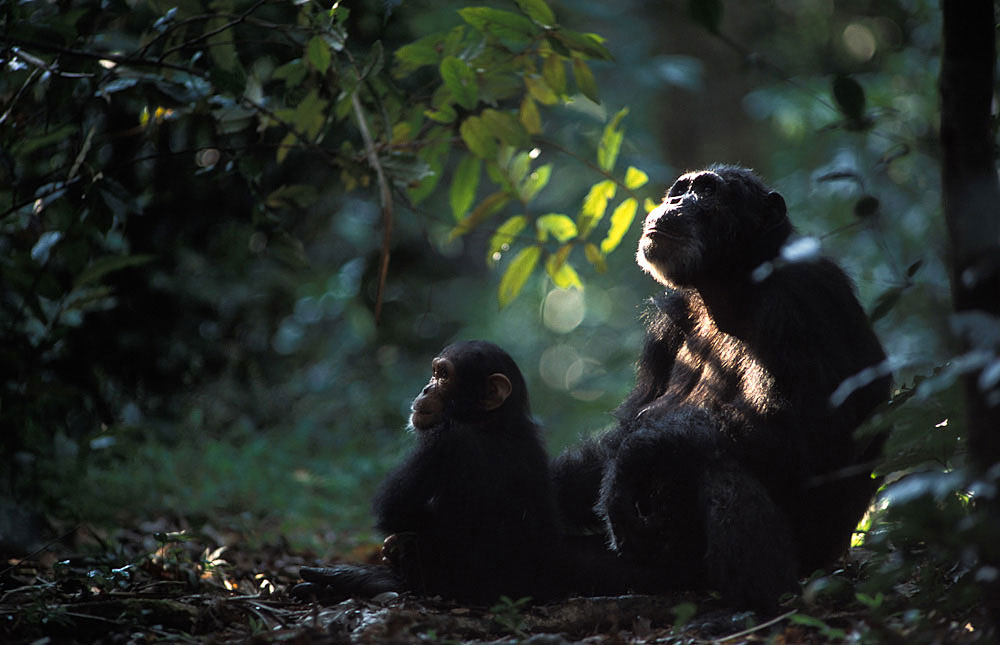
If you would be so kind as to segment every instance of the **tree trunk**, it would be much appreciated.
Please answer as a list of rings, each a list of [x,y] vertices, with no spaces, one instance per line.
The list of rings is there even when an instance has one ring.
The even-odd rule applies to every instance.
[[[996,54],[994,4],[992,0],[943,0],[943,52],[940,76],[943,209],[949,233],[951,274],[954,307],[958,314],[965,316],[963,349],[991,351],[995,363],[1000,347],[982,345],[990,331],[1000,328],[1000,186],[997,179],[995,138],[991,116],[991,105],[994,95],[994,73]],[[970,456],[975,466],[983,471],[1000,461],[1000,405],[997,385],[981,387],[982,368],[965,376]]]

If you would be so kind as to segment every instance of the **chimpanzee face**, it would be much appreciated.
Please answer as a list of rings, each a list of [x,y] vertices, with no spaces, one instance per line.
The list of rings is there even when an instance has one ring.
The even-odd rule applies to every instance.
[[[667,287],[694,287],[701,279],[736,276],[750,271],[777,254],[791,230],[785,211],[784,201],[778,193],[770,191],[749,171],[724,166],[685,174],[674,183],[659,206],[651,211],[645,219],[637,255],[638,265]]]

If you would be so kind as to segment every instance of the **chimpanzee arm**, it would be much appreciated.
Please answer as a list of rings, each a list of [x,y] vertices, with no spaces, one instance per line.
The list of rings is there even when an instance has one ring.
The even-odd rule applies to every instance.
[[[420,531],[431,518],[433,498],[438,491],[443,473],[455,463],[449,465],[447,436],[437,437],[430,434],[447,431],[443,428],[423,431],[419,444],[405,460],[388,474],[380,485],[373,500],[373,506],[377,528],[386,534],[408,531]]]

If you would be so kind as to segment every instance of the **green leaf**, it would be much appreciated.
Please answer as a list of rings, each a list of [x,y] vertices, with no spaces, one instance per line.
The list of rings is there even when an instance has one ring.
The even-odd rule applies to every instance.
[[[517,118],[512,114],[495,110],[491,108],[483,111],[480,115],[485,128],[501,141],[516,148],[525,148],[530,142],[530,138],[526,131]]]
[[[612,170],[616,162],[624,136],[624,131],[619,127],[623,119],[628,113],[628,108],[622,108],[604,128],[603,134],[598,146],[597,157],[598,164],[601,169],[608,172]]]
[[[644,212],[648,214],[653,210],[659,206],[659,203],[647,197],[644,199],[643,206]]]
[[[555,17],[550,7],[542,0],[516,0],[520,9],[533,20],[545,26],[551,26],[555,25]]]
[[[587,243],[584,247],[585,257],[595,268],[600,273],[605,273],[607,270],[606,260],[603,254],[601,254],[596,245],[592,243]]]
[[[602,253],[607,254],[617,248],[624,236],[630,228],[637,212],[638,204],[634,198],[628,198],[618,205],[612,214],[609,230],[606,237],[601,243],[600,249]]]
[[[565,215],[552,213],[540,216],[536,222],[536,227],[538,234],[538,240],[543,242],[547,240],[550,233],[559,243],[564,243],[571,239],[576,237],[578,233],[578,228],[575,222],[569,217]]]
[[[504,308],[518,296],[531,274],[534,270],[541,255],[542,249],[538,246],[532,246],[521,250],[510,263],[501,279],[498,291],[498,299],[500,308]]]
[[[593,185],[590,189],[584,201],[583,207],[577,221],[580,237],[585,239],[605,214],[608,200],[614,197],[616,190],[616,185],[610,180],[604,180]]]
[[[722,18],[723,12],[722,0],[689,0],[689,13],[694,21],[712,33],[718,33]]]
[[[316,187],[308,184],[294,184],[292,185],[283,185],[269,194],[265,199],[265,204],[271,208],[293,207],[304,208],[312,205],[318,197],[318,193]]]
[[[466,7],[458,11],[465,22],[471,25],[480,32],[493,36],[501,40],[513,43],[522,43],[530,41],[540,30],[532,21],[525,17],[511,12],[485,7]]]
[[[839,75],[834,78],[833,85],[833,95],[837,105],[847,118],[856,121],[863,121],[866,100],[863,88],[856,80],[847,76]]]
[[[648,181],[648,175],[643,171],[632,166],[629,166],[626,172],[624,183],[628,189],[635,190],[645,185]]]
[[[295,147],[298,142],[298,136],[290,131],[281,141],[278,146],[276,154],[276,160],[278,164],[281,164],[287,157],[291,150]]]
[[[442,60],[439,68],[442,79],[458,103],[463,107],[472,110],[478,101],[478,90],[475,73],[466,62],[454,56],[447,56]]]
[[[394,72],[396,76],[404,76],[425,65],[438,65],[442,58],[443,43],[450,34],[442,33],[435,33],[403,46],[395,51],[396,68]],[[458,26],[454,31],[464,32],[464,27]]]
[[[315,139],[319,134],[326,119],[325,109],[330,102],[325,99],[320,98],[318,90],[314,89],[296,106],[292,123],[300,133],[310,140]]]
[[[294,87],[300,84],[304,78],[307,70],[301,59],[297,58],[277,68],[272,75],[272,79],[285,81],[287,87]]]
[[[529,134],[538,134],[542,132],[542,126],[540,114],[537,106],[533,99],[529,95],[525,95],[522,101],[520,109],[519,116],[521,123]]]
[[[557,287],[563,289],[574,288],[579,290],[583,290],[583,285],[576,271],[567,261],[572,246],[568,245],[562,247],[554,254],[550,255],[546,262],[546,271]]]
[[[546,105],[552,105],[558,102],[559,98],[556,92],[548,85],[543,77],[530,75],[524,75],[524,82],[530,94],[533,98]]]
[[[528,220],[525,215],[517,215],[510,218],[499,227],[490,239],[487,257],[487,262],[491,267],[499,260],[502,253],[508,250],[515,237],[526,227]]]
[[[449,241],[461,236],[478,227],[481,223],[500,210],[510,201],[510,196],[506,193],[502,191],[497,191],[487,197],[473,210],[462,220],[458,224],[449,234]]]
[[[481,159],[472,155],[465,155],[457,166],[450,189],[450,203],[454,219],[458,222],[463,218],[475,199],[481,172]]]
[[[444,104],[437,110],[428,110],[424,113],[427,117],[436,122],[446,124],[453,122],[457,118],[457,113],[451,104]]]
[[[497,153],[497,143],[489,128],[486,126],[481,118],[477,116],[471,116],[465,119],[460,127],[460,133],[466,145],[471,152],[482,159],[491,159],[495,157]]]
[[[589,99],[595,103],[600,103],[596,81],[592,72],[584,60],[579,58],[574,58],[573,63],[573,73],[576,84],[580,92]]]
[[[98,280],[108,273],[130,267],[146,264],[155,259],[154,255],[145,254],[141,255],[102,257],[92,262],[80,273],[75,282],[74,287],[77,288]]]
[[[564,62],[561,56],[552,52],[544,61],[542,69],[542,75],[548,85],[556,94],[561,96],[566,93],[566,75]]]
[[[589,33],[581,33],[565,29],[560,29],[554,32],[554,36],[568,49],[590,58],[611,61],[613,57],[609,50],[603,45],[604,39],[595,34]]]
[[[307,57],[313,68],[323,74],[328,70],[332,59],[332,55],[329,47],[325,41],[320,36],[316,36],[309,40],[307,47]]]
[[[551,164],[547,164],[538,168],[529,174],[520,187],[519,192],[519,196],[522,201],[526,203],[532,200],[540,190],[546,186],[550,178],[552,170]]]

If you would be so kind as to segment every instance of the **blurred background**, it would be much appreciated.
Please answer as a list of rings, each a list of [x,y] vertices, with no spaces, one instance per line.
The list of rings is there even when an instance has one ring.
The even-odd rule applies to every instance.
[[[496,300],[507,257],[494,268],[485,261],[500,215],[455,240],[448,185],[456,160],[444,163],[438,188],[414,206],[398,197],[380,316],[375,318],[383,222],[378,189],[359,158],[355,172],[313,151],[275,162],[275,143],[238,100],[188,95],[159,81],[155,67],[101,79],[102,61],[70,56],[85,35],[101,51],[133,51],[173,21],[207,9],[191,2],[21,3],[3,19],[23,40],[5,51],[0,129],[0,286],[2,300],[2,493],[9,518],[42,513],[49,522],[123,523],[167,516],[195,525],[209,521],[243,531],[262,543],[279,540],[329,556],[372,540],[369,499],[381,476],[412,444],[404,429],[411,401],[428,377],[430,359],[449,341],[488,338],[510,351],[527,378],[533,406],[552,454],[606,425],[630,386],[643,335],[639,314],[658,286],[634,265],[638,221],[608,259],[605,273],[577,262],[583,288],[560,289],[544,272],[532,275],[517,298],[502,310]],[[729,2],[549,1],[561,27],[599,34],[614,60],[590,60],[601,100],[596,104],[571,88],[569,100],[546,107],[536,162],[554,164],[550,181],[530,205],[531,213],[573,213],[600,175],[590,163],[608,120],[627,106],[619,165],[644,169],[654,200],[684,171],[723,161],[751,166],[784,195],[798,232],[814,239],[849,272],[903,383],[930,373],[948,357],[947,313],[950,309],[940,205],[936,89],[941,26],[937,4],[926,0]],[[384,50],[386,68],[399,46],[464,23],[457,2],[360,0],[335,5],[349,10],[344,50],[363,61]],[[244,69],[267,78],[302,54],[302,43],[257,43],[267,26],[243,19],[237,49]],[[950,414],[951,394],[939,394],[911,426],[925,434]],[[303,3],[278,3],[253,15],[294,25]],[[252,3],[212,3],[222,26],[237,19]],[[332,119],[317,147],[336,152],[342,141]],[[275,98],[274,83],[242,91],[262,104]],[[925,450],[949,457],[956,438],[942,438]],[[218,65],[228,45],[209,36]],[[211,82],[223,90],[231,80],[220,73]],[[406,89],[414,94],[427,79],[419,76]],[[514,2],[489,5],[516,12]]]

